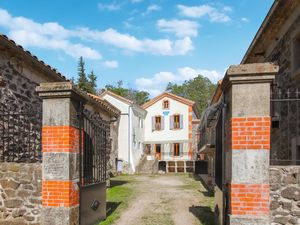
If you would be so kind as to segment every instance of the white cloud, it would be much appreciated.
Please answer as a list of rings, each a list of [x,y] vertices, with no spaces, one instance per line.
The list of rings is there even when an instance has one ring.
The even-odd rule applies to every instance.
[[[12,17],[7,11],[0,8],[0,27],[8,29],[8,36],[16,40],[17,43],[22,45],[25,47],[36,47],[60,51],[75,58],[81,56],[87,59],[101,59],[102,57],[100,52],[81,43],[74,43],[73,39],[81,39],[87,43],[92,41],[98,44],[107,44],[120,49],[133,52],[157,55],[184,55],[193,49],[193,45],[192,40],[188,37],[181,38],[176,40],[164,39],[156,39],[156,40],[147,38],[141,39],[126,33],[121,33],[114,29],[110,28],[103,31],[93,30],[86,28],[67,29],[57,23],[52,22],[48,23],[38,23],[32,20],[22,17]]]
[[[115,69],[119,67],[119,63],[117,61],[113,60],[111,61],[105,61],[103,64],[104,66],[108,68]]]
[[[182,83],[186,80],[192,79],[196,77],[200,74],[208,78],[214,83],[221,79],[223,75],[220,73],[214,70],[195,69],[190,67],[181,67],[183,68],[178,68],[176,72],[175,73],[166,71],[162,72],[159,72],[155,74],[151,77],[149,78],[143,77],[136,79],[135,83],[137,87],[138,90],[146,91],[150,93],[151,97],[159,94],[164,91],[169,81],[170,82],[177,82],[175,83],[180,84]]]
[[[17,42],[25,47],[36,47],[46,49],[57,50],[62,51],[66,54],[72,57],[77,58],[81,56],[87,59],[100,59],[102,58],[101,54],[97,51],[91,48],[78,43],[73,43],[67,38],[71,35],[71,31],[66,29],[60,25],[52,22],[48,23],[38,23],[26,18],[22,17],[14,17],[10,15],[7,11],[0,8],[0,26],[5,28],[9,30],[9,36]]]
[[[161,7],[155,4],[151,4],[153,5],[149,5],[147,9],[147,13],[154,12],[152,11],[157,11],[161,9]]]
[[[241,18],[241,21],[247,23],[251,22],[250,21],[248,18]]]
[[[179,10],[180,15],[192,18],[202,18],[200,17],[208,16],[208,17],[211,22],[215,22],[224,23],[229,22],[231,19],[227,13],[232,11],[231,7],[226,6],[221,9],[218,9],[209,5],[190,6],[180,5],[176,5]]]
[[[157,21],[157,26],[160,31],[174,33],[179,37],[185,37],[187,36],[192,37],[196,37],[198,34],[198,30],[197,32],[198,27],[198,23],[188,20],[178,20],[176,19],[170,20],[161,19]]]
[[[193,49],[193,45],[191,39],[187,37],[173,41],[168,39],[160,39],[156,40],[145,38],[147,39],[138,39],[132,35],[120,33],[114,29],[111,28],[104,31],[99,31],[91,30],[87,28],[81,28],[78,32],[78,34],[81,38],[95,41],[96,42],[102,42],[124,50],[128,50],[134,52],[139,52],[148,53],[156,55],[184,55],[188,52]]]
[[[112,11],[116,11],[121,9],[121,6],[120,5],[115,3],[116,2],[114,2],[110,4],[98,3],[98,6],[99,10],[105,11],[103,10]]]

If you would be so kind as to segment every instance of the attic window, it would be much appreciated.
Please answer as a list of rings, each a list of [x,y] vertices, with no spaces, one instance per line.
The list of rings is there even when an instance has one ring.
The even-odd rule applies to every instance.
[[[294,37],[292,40],[292,66],[293,76],[296,76],[300,74],[300,31],[298,31],[298,32]]]
[[[164,100],[163,103],[163,109],[169,109],[169,101],[168,100]]]

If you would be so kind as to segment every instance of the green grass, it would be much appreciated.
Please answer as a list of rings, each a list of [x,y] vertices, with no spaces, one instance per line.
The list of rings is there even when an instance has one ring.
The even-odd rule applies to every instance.
[[[129,206],[129,201],[133,198],[134,194],[134,190],[133,183],[135,183],[134,176],[124,175],[123,175],[111,179],[111,187],[107,189],[107,216],[106,220],[99,223],[99,225],[109,225],[113,224],[116,220],[120,218],[121,212]]]

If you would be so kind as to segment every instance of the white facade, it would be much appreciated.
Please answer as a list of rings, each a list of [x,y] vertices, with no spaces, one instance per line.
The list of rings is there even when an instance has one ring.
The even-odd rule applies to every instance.
[[[101,97],[120,110],[121,114],[119,118],[118,147],[118,159],[123,161],[124,169],[127,165],[130,172],[135,172],[135,169],[138,164],[141,157],[143,153],[142,143],[144,142],[144,125],[144,120],[147,112],[143,109],[136,105],[131,101],[124,98],[108,91],[105,91],[101,96]]]
[[[165,161],[188,160],[193,160],[192,147],[192,120],[195,119],[196,115],[193,108],[194,103],[193,102],[168,93],[163,93],[163,94],[155,98],[142,107],[147,110],[147,115],[145,121],[145,140],[144,145],[151,150],[146,153]],[[161,117],[161,129],[157,130],[155,128],[155,117]],[[179,116],[180,120],[179,121],[181,127],[174,129],[174,115]],[[164,102],[168,102],[168,108],[164,108]],[[157,144],[160,149],[160,155],[157,151]],[[180,154],[174,149],[179,147]]]

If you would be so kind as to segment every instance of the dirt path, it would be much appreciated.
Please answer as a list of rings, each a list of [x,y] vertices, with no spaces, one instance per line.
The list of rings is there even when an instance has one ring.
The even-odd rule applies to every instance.
[[[213,214],[211,209],[213,198],[209,196],[207,191],[201,184],[201,182],[195,180],[185,175],[162,175],[160,176],[139,176],[135,179],[139,180],[136,185],[136,196],[130,204],[129,208],[123,212],[120,219],[114,224],[119,225],[203,225],[213,225]]]

